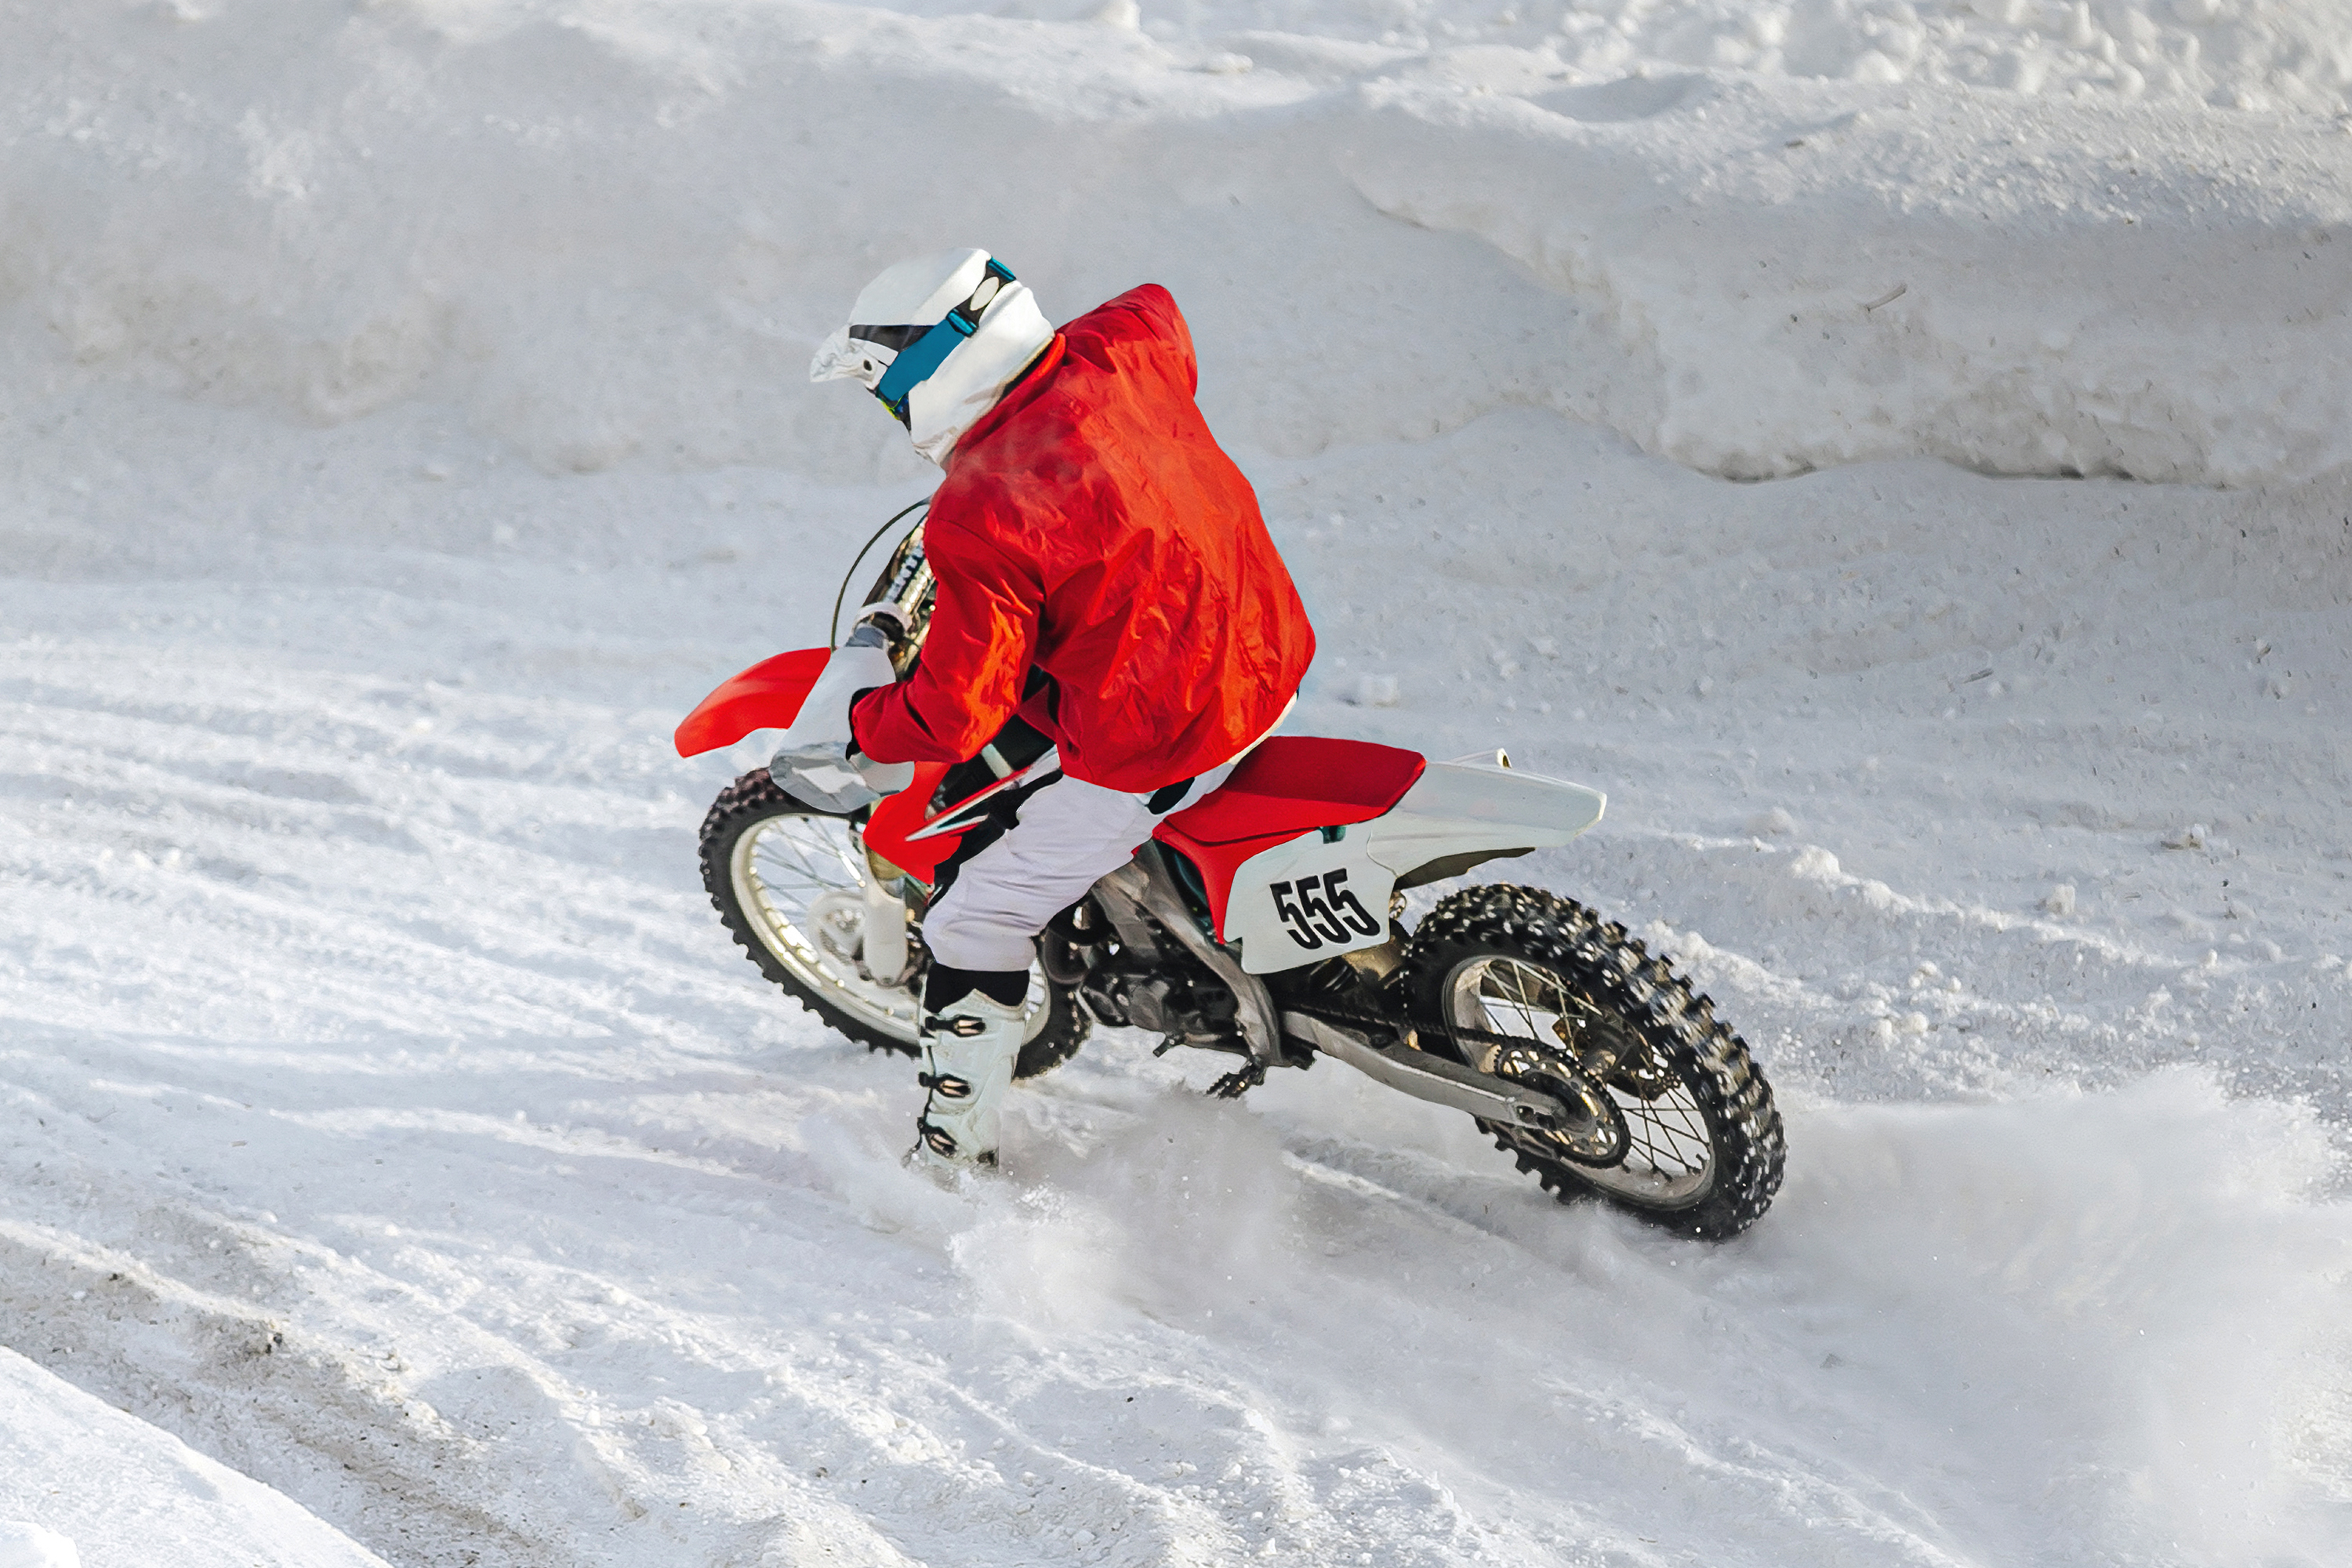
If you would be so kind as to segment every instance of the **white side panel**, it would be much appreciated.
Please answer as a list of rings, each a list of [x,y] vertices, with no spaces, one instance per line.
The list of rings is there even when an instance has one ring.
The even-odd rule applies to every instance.
[[[1370,856],[1364,825],[1357,825],[1337,842],[1326,842],[1319,832],[1309,832],[1255,856],[1237,868],[1228,900],[1223,928],[1227,942],[1240,942],[1244,971],[1261,974],[1291,968],[1382,942],[1388,935],[1388,903],[1395,877]]]
[[[1599,821],[1605,808],[1605,795],[1582,785],[1516,770],[1458,763],[1433,763],[1391,812],[1350,832],[1364,836],[1370,857],[1394,878],[1403,876],[1437,858],[1481,851],[1540,848],[1566,844]]]

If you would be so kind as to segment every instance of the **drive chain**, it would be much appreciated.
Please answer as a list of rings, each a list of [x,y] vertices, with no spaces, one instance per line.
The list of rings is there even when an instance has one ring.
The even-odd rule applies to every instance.
[[[1576,1059],[1571,1050],[1528,1036],[1507,1035],[1450,1024],[1417,1025],[1393,1016],[1319,1004],[1293,1005],[1289,1010],[1308,1014],[1322,1022],[1382,1030],[1394,1037],[1396,1044],[1405,1044],[1405,1033],[1424,1027],[1442,1031],[1451,1039],[1500,1047],[1536,1045],[1548,1049],[1559,1049],[1572,1063]]]
[[[1406,1035],[1419,1027],[1394,1016],[1321,1003],[1290,1005],[1286,1010],[1304,1013],[1324,1023],[1360,1028],[1374,1032],[1376,1045],[1380,1033],[1391,1037],[1391,1044],[1406,1045]],[[1548,1049],[1558,1048],[1532,1037],[1503,1034],[1449,1024],[1431,1026],[1443,1029],[1453,1040],[1500,1047],[1524,1047],[1531,1044]],[[1213,1098],[1236,1100],[1265,1080],[1265,1065],[1254,1062],[1218,1079],[1206,1092]],[[1580,1074],[1583,1070],[1571,1051],[1561,1052]]]

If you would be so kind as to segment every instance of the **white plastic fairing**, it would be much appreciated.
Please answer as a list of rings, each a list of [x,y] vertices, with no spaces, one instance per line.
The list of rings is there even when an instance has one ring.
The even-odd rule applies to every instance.
[[[1226,942],[1240,942],[1244,971],[1257,974],[1288,969],[1381,943],[1388,938],[1388,905],[1395,876],[1371,858],[1360,824],[1334,841],[1313,830],[1254,856],[1237,868],[1227,900],[1223,930]]]
[[[1388,936],[1388,903],[1397,880],[1440,861],[1563,845],[1597,823],[1605,809],[1605,796],[1582,785],[1486,763],[1433,763],[1394,808],[1380,818],[1339,829],[1336,839],[1311,831],[1254,856],[1235,869],[1222,929],[1225,941],[1241,944],[1243,969],[1251,973],[1276,973],[1381,943]]]
[[[1352,831],[1365,836],[1370,858],[1401,879],[1433,863],[1477,853],[1549,847],[1566,844],[1599,822],[1605,808],[1605,795],[1586,786],[1518,770],[1474,763],[1434,762],[1390,813]]]

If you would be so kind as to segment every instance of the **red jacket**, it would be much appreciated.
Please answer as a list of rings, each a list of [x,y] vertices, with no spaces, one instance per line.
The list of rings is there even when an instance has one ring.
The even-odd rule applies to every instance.
[[[1251,486],[1215,443],[1193,400],[1198,377],[1188,329],[1167,290],[1146,284],[1073,321],[1053,339],[1038,363],[955,446],[924,524],[927,559],[938,577],[938,598],[920,664],[912,678],[864,696],[852,710],[858,749],[880,762],[959,762],[978,753],[1016,711],[1055,739],[1068,775],[1137,794],[1185,779],[1229,759],[1274,724],[1297,690],[1316,647],[1303,605],[1266,531]],[[1051,681],[1024,705],[1033,668]]]

